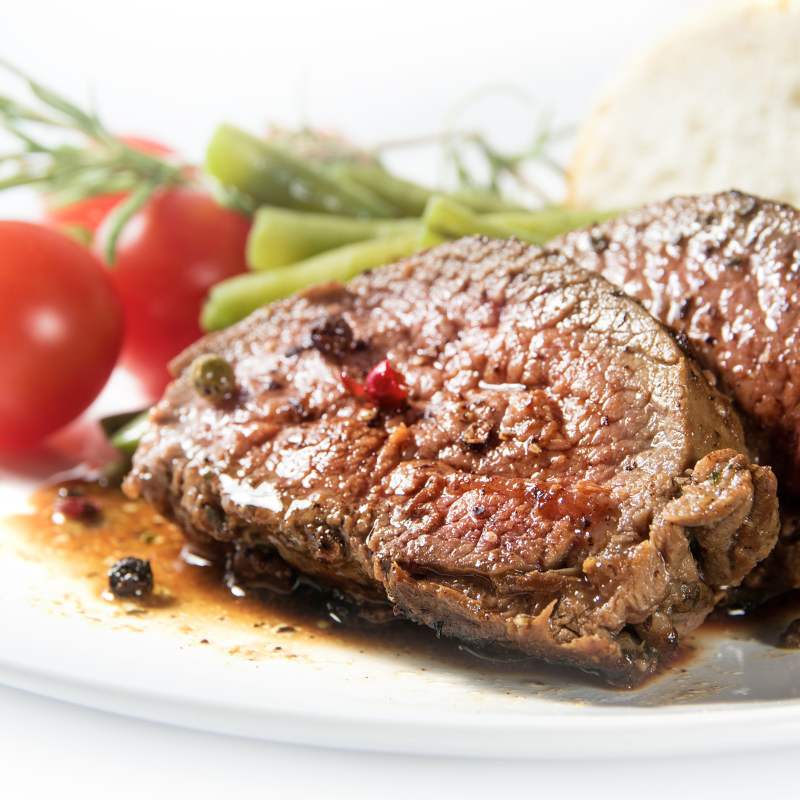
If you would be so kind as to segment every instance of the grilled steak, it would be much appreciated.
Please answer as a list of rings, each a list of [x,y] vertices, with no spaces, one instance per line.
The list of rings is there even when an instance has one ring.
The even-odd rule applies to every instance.
[[[598,272],[638,300],[664,324],[688,339],[700,363],[715,374],[723,391],[732,398],[744,424],[747,442],[762,464],[771,464],[778,478],[784,510],[781,537],[772,557],[749,582],[774,592],[782,586],[800,587],[800,425],[800,212],[790,206],[766,201],[734,191],[714,196],[682,197],[629,212],[614,220],[560,237],[548,244],[548,250],[565,254],[587,269]]]
[[[667,331],[633,300],[560,255],[545,255],[520,243],[472,239],[441,246],[345,284],[323,284],[259,311],[237,326],[201,340],[172,365],[177,378],[153,412],[125,488],[131,496],[143,496],[180,525],[196,546],[226,554],[242,583],[290,586],[294,570],[358,601],[391,601],[398,612],[448,635],[479,644],[490,643],[606,674],[615,682],[635,684],[710,612],[717,586],[736,584],[772,548],[778,527],[774,477],[769,470],[749,463],[738,420],[729,405]],[[387,358],[409,391],[400,408],[376,409],[358,386],[370,369]],[[231,396],[210,398],[191,389],[192,364],[215,353],[233,366],[236,386]]]
[[[548,244],[548,250],[565,254],[586,269],[596,271],[642,303],[662,323],[688,337],[700,363],[715,374],[741,414],[750,447],[757,453],[761,462],[773,466],[783,492],[800,499],[800,223],[800,212],[790,206],[764,201],[735,191],[713,196],[681,197],[626,213],[617,219],[560,237]]]

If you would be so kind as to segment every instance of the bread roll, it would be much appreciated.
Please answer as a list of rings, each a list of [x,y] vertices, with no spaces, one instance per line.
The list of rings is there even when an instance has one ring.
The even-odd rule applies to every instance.
[[[800,206],[800,0],[739,0],[715,5],[668,35],[633,63],[629,64],[605,90],[580,132],[570,173],[570,201],[577,206],[589,208],[625,208],[682,194],[712,193],[733,188]]]

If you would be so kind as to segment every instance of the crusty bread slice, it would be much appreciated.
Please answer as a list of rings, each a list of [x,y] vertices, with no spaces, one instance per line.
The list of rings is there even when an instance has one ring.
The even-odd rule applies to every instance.
[[[757,195],[800,205],[800,0],[751,0],[717,4],[676,30],[623,70],[606,90],[580,131],[570,172],[570,200],[576,206],[591,208],[624,208],[680,194],[696,194],[736,188]]]

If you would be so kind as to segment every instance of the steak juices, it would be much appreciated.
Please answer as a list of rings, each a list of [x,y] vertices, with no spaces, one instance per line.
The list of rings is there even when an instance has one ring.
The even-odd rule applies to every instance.
[[[436,248],[343,284],[323,284],[260,310],[244,322],[198,342],[173,365],[177,377],[155,409],[125,487],[130,496],[143,496],[180,525],[194,546],[227,559],[234,579],[242,585],[288,587],[297,571],[346,597],[368,614],[389,605],[412,619],[472,643],[505,647],[605,674],[614,682],[632,686],[650,673],[710,611],[721,586],[736,585],[771,551],[778,533],[776,481],[770,470],[751,462],[737,416],[728,401],[667,331],[635,301],[566,256],[510,241],[468,239]],[[379,409],[351,385],[387,359],[409,391],[400,408]],[[191,364],[212,353],[233,367],[234,391],[211,399],[190,387]]]

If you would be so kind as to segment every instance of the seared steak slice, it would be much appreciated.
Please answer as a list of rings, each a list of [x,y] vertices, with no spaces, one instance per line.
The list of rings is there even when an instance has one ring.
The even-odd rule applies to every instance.
[[[390,600],[399,612],[449,635],[480,644],[495,644],[590,670],[603,670],[614,682],[635,683],[674,650],[681,635],[697,626],[713,606],[716,587],[738,583],[773,546],[777,529],[775,482],[770,470],[749,463],[736,415],[667,331],[637,303],[560,255],[546,255],[519,243],[474,239],[448,244],[360,277],[347,285],[323,284],[259,311],[237,326],[201,340],[172,365],[177,378],[155,409],[125,487],[131,496],[143,496],[179,524],[199,547],[218,548],[243,567],[243,580],[273,580],[280,560],[326,586],[362,600]],[[236,390],[232,398],[212,402],[191,390],[189,379],[193,358],[215,352],[234,366]],[[375,409],[356,383],[385,358],[403,378],[409,393],[401,408]]]
[[[713,196],[681,197],[635,210],[602,224],[568,234],[547,244],[548,251],[563,253],[588,270],[596,271],[639,301],[662,323],[686,336],[702,365],[717,375],[723,391],[733,398],[744,423],[748,444],[757,454],[760,462],[774,467],[782,493],[800,501],[800,258],[800,212],[790,206],[761,200],[736,191]]]
[[[550,242],[547,250],[565,254],[587,269],[596,271],[637,299],[657,318],[688,341],[701,364],[718,376],[723,390],[733,399],[744,423],[747,442],[760,461],[774,467],[783,499],[781,535],[773,554],[747,582],[765,597],[787,587],[800,589],[800,338],[800,212],[790,206],[763,200],[734,191],[714,196],[680,197],[632,211],[611,221],[566,235]]]

